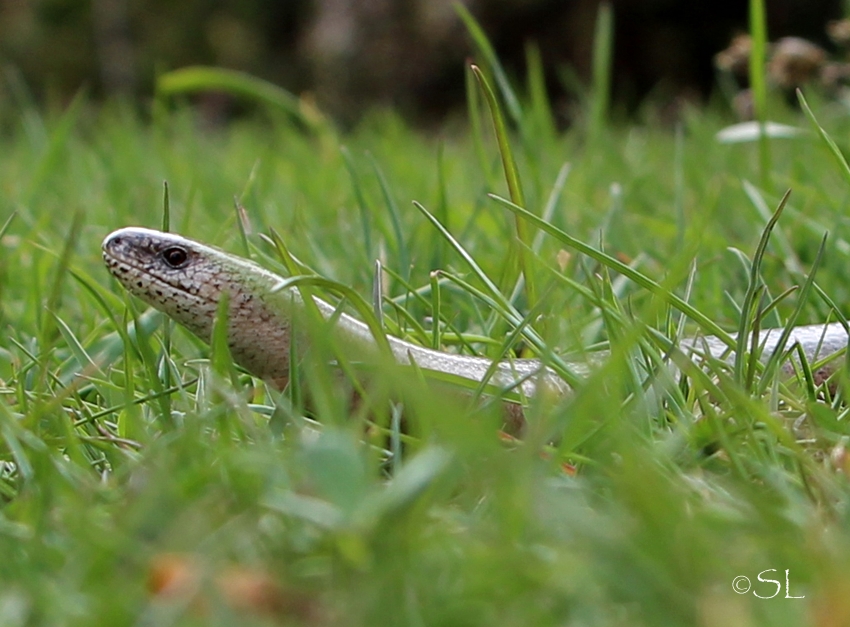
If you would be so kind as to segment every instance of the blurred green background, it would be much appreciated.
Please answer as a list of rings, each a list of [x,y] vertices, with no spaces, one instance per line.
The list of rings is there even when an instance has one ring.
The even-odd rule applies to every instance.
[[[463,65],[473,48],[451,0],[76,0],[0,0],[0,68],[5,77],[0,86],[0,98],[10,98],[10,82],[39,101],[66,101],[82,87],[98,98],[121,93],[143,101],[151,94],[156,73],[196,63],[242,70],[272,81],[296,93],[313,95],[321,108],[343,122],[355,121],[372,106],[391,107],[424,124],[442,120],[464,102]],[[732,36],[747,29],[747,3],[735,0],[706,3],[675,0],[614,0],[615,32],[613,95],[627,110],[634,110],[648,95],[667,102],[683,96],[705,101],[715,84],[711,56],[726,46]],[[600,0],[465,0],[464,4],[480,22],[506,67],[518,73],[525,67],[526,46],[533,41],[540,46],[557,114],[568,122],[571,88],[589,76],[594,24]],[[767,4],[770,37],[797,35],[828,46],[823,25],[842,15],[842,0],[773,0]],[[211,115],[230,112],[213,98],[205,103]]]

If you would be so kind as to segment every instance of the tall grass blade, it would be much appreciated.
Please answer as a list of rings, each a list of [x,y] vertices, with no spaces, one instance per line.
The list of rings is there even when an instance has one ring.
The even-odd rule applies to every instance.
[[[790,195],[789,189],[782,198],[776,210],[763,230],[753,258],[748,286],[741,309],[741,315],[736,342],[736,352],[734,366],[735,380],[741,383],[746,383],[744,376],[744,369],[747,358],[746,345],[748,340],[755,341],[757,334],[754,330],[752,338],[748,332],[753,320],[753,310],[757,303],[756,295],[763,286],[760,276],[761,264],[772,232],[780,217]],[[758,360],[757,350],[748,356],[750,360]]]
[[[575,387],[581,384],[581,379],[574,374],[574,369],[560,359],[553,357],[538,334],[527,328],[528,318],[523,318],[501,294],[492,282],[459,243],[420,205],[414,202],[418,209],[423,212],[446,239],[467,262],[475,274],[488,288],[489,293],[483,293],[460,279],[451,275],[443,275],[486,304],[505,320],[515,327],[519,327],[525,337],[537,350],[539,354],[551,362],[550,364],[569,385]],[[558,278],[566,281],[577,291],[604,310],[609,306],[589,290],[580,284],[572,282],[562,275],[558,274]],[[682,308],[692,313],[692,318],[701,323],[705,322],[708,329],[720,331],[731,344],[731,339],[716,325],[679,299]],[[632,279],[639,283],[641,275],[627,266],[625,266]],[[656,288],[669,298],[676,300],[675,295],[665,291],[656,284]],[[615,270],[620,262],[609,257],[603,253],[604,257],[615,262]],[[644,281],[651,281],[643,276]],[[566,174],[565,168],[561,173]]]
[[[495,161],[491,160],[485,145],[485,138],[482,119],[482,107],[480,101],[480,90],[473,70],[469,66],[465,74],[465,88],[467,103],[467,112],[471,129],[470,134],[480,166],[481,172],[485,178],[488,186],[496,186]]]
[[[771,380],[774,372],[780,366],[782,357],[786,350],[786,344],[795,326],[812,290],[817,271],[820,267],[824,254],[828,235],[825,233],[809,274],[798,296],[797,303],[791,315],[787,320],[779,339],[773,352],[766,363],[758,392],[763,394]]]
[[[409,277],[411,266],[411,255],[406,241],[397,203],[389,187],[389,184],[380,166],[375,158],[371,154],[368,157],[379,184],[386,207],[391,220],[391,224],[396,242],[396,248],[399,258],[400,271],[404,277]]]
[[[514,123],[521,127],[524,117],[519,99],[511,86],[506,74],[492,46],[477,21],[463,4],[456,2],[454,6],[462,20],[480,53],[487,67],[493,76],[504,100],[509,114]]]
[[[611,69],[612,65],[614,37],[613,30],[614,21],[612,8],[610,3],[606,1],[599,5],[594,35],[592,66],[592,97],[590,109],[589,134],[591,138],[599,138],[606,125],[609,107],[611,90]]]
[[[228,343],[229,311],[229,295],[226,291],[218,301],[210,342],[210,365],[213,372],[223,379],[229,379],[236,388],[238,384],[235,367]]]
[[[67,146],[74,128],[82,112],[86,99],[84,92],[80,90],[76,95],[71,103],[61,117],[58,123],[51,133],[46,151],[40,157],[33,173],[19,199],[19,205],[26,206],[31,205],[35,199],[45,188],[45,183],[54,171],[59,171],[63,167],[62,155]]]
[[[749,22],[751,42],[751,47],[749,61],[749,71],[750,87],[752,94],[755,117],[760,127],[759,140],[759,161],[762,187],[767,189],[771,170],[769,140],[766,128],[768,117],[767,107],[768,103],[766,68],[767,46],[768,38],[765,5],[764,0],[749,0]]]
[[[46,310],[55,316],[43,316],[40,330],[39,339],[43,353],[38,357],[41,364],[39,379],[41,384],[45,384],[49,360],[48,355],[53,345],[56,322],[55,314],[59,309],[64,292],[65,277],[69,274],[71,260],[83,223],[83,216],[81,212],[76,212],[72,219],[71,226],[65,239],[63,248],[59,256],[50,290],[47,296]]]
[[[431,347],[436,350],[440,350],[442,346],[441,333],[441,292],[438,279],[440,274],[436,271],[430,273],[429,277],[431,286],[431,306],[432,328]]]
[[[526,61],[528,76],[528,90],[532,115],[535,126],[535,136],[540,141],[545,141],[557,137],[556,127],[550,99],[546,87],[546,78],[539,46],[534,43],[528,43],[526,47]]]
[[[172,340],[172,334],[174,323],[170,318],[166,318],[163,324],[163,342],[162,351],[160,356],[159,369],[163,388],[168,388],[172,387],[172,370],[171,366]],[[163,202],[162,231],[169,232],[171,228],[170,190],[167,181],[163,181]],[[164,395],[160,402],[164,412],[171,416],[171,400],[169,395]]]
[[[448,190],[446,176],[445,144],[440,143],[437,154],[437,196],[434,213],[440,222],[449,230],[451,230],[449,205],[448,200]],[[444,264],[444,240],[438,237],[435,243],[431,265],[432,268],[441,268]]]
[[[506,181],[511,199],[514,203],[520,206],[525,206],[525,200],[517,166],[514,158],[503,117],[496,97],[485,77],[478,67],[473,65],[472,70],[478,81],[489,107],[502,161]],[[526,253],[526,247],[530,247],[532,243],[525,223],[517,217],[515,225],[518,241],[516,249],[521,274],[525,278],[526,292],[529,308],[534,308],[538,300],[534,271],[531,265],[531,256]]]
[[[272,230],[271,235],[280,255],[292,275],[296,275],[282,281],[275,289],[277,293],[293,287],[301,291],[305,307],[313,320],[324,320],[312,298],[310,287],[320,287],[338,294],[344,298],[355,308],[361,319],[369,328],[375,341],[384,354],[391,354],[385,333],[368,302],[353,289],[340,283],[319,276],[299,275],[300,267],[291,255],[283,240],[276,231]]]
[[[370,209],[365,197],[359,177],[355,167],[353,158],[348,148],[342,147],[340,150],[345,166],[349,173],[353,190],[360,214],[363,246],[365,253],[367,259],[371,261],[375,256],[372,240],[372,229],[370,217]]]

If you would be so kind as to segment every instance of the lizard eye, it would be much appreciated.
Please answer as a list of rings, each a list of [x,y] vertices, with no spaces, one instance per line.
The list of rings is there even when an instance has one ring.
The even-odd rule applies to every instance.
[[[188,261],[188,253],[184,248],[177,246],[173,246],[163,250],[161,254],[162,259],[171,267],[176,269],[181,267]]]

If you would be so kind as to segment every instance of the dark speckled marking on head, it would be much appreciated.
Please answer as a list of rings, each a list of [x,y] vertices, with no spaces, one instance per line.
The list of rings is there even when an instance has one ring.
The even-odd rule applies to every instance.
[[[219,302],[226,291],[229,297],[228,338],[234,359],[257,376],[282,384],[288,376],[289,322],[281,308],[285,308],[286,294],[275,294],[275,303],[267,302],[281,278],[248,261],[176,235],[140,228],[129,227],[114,232],[105,239],[102,246],[104,260],[109,270],[128,291],[168,315],[203,339],[209,342]]]

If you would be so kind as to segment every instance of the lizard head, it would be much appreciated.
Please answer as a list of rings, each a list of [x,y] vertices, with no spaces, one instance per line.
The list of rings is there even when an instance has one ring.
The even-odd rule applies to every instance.
[[[228,339],[234,358],[250,371],[263,378],[278,378],[282,376],[280,364],[288,363],[288,317],[283,296],[275,295],[275,287],[283,282],[282,278],[249,261],[177,235],[139,227],[126,227],[109,234],[102,243],[103,259],[110,272],[129,292],[172,318],[206,341],[210,340],[220,300],[226,295],[229,300],[228,319]]]

